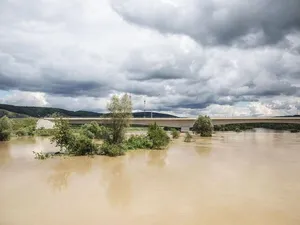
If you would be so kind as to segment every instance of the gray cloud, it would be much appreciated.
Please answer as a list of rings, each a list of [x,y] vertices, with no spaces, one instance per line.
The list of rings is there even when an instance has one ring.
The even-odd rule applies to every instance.
[[[212,45],[216,44],[225,45],[235,45],[247,47],[258,46],[268,44],[275,44],[284,39],[286,34],[300,29],[300,2],[297,0],[291,0],[285,1],[279,0],[225,1],[199,0],[173,1],[173,5],[171,2],[159,0],[148,1],[130,0],[113,0],[112,5],[116,12],[120,14],[125,19],[131,22],[139,25],[156,29],[164,33],[172,33],[188,35],[202,44]]]

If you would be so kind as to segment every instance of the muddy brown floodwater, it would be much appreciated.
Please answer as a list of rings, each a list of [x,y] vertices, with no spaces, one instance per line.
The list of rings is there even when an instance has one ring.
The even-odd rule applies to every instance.
[[[32,151],[51,151],[55,150],[47,138],[28,138],[13,140],[7,143],[0,143],[0,225],[81,225],[118,224],[139,225],[143,224],[172,225],[208,224],[213,225],[300,225],[300,134],[285,133],[263,130],[257,130],[256,132],[228,133],[217,133],[211,138],[198,138],[192,143],[184,143],[182,137],[171,144],[166,151],[140,151],[130,152],[125,156],[116,158],[102,157],[58,157],[42,161],[33,159]]]

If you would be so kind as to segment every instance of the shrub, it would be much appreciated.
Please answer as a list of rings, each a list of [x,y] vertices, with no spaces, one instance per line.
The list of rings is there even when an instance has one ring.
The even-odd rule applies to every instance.
[[[203,137],[212,137],[213,127],[210,117],[206,116],[199,116],[195,123],[194,123],[193,127],[193,131],[198,134],[199,134]]]
[[[171,136],[172,134],[173,139],[178,139],[180,135],[180,132],[177,130],[173,128],[171,131]]]
[[[101,147],[101,149],[100,154],[103,155],[111,156],[112,157],[124,155],[126,151],[126,147],[124,145],[120,144],[111,144],[107,142],[104,142]]]
[[[8,141],[10,139],[11,135],[12,125],[11,121],[8,117],[4,116],[5,117],[0,118],[0,141]]]
[[[20,137],[21,136],[27,136],[27,132],[25,128],[22,128],[18,130],[15,132],[16,135]]]
[[[86,124],[81,127],[81,133],[91,138],[102,139],[108,139],[110,131],[109,130],[109,129],[103,126],[100,126],[97,122],[93,121],[92,123]]]
[[[165,131],[155,123],[148,127],[148,131],[147,135],[151,142],[153,143],[152,148],[156,149],[160,149],[166,147],[169,143],[170,139],[166,132],[167,131]]]
[[[235,132],[240,133],[238,132],[242,132],[240,128],[237,127],[235,130]]]
[[[90,139],[94,139],[95,137],[94,132],[93,134],[90,130],[86,129],[81,129],[80,132],[80,134],[85,136],[89,138]]]
[[[94,154],[97,153],[98,148],[96,144],[89,138],[83,135],[76,135],[78,136],[73,136],[73,137],[72,141],[70,141],[66,148],[66,153],[69,154],[77,156],[88,155]]]
[[[143,135],[133,135],[125,142],[127,149],[131,150],[138,149],[147,149],[152,148],[153,144],[153,143],[147,136]]]
[[[35,126],[28,126],[30,127],[26,127],[25,129],[27,133],[28,136],[34,136],[35,132]]]
[[[188,131],[185,135],[184,143],[185,142],[191,142],[192,140],[192,136]]]

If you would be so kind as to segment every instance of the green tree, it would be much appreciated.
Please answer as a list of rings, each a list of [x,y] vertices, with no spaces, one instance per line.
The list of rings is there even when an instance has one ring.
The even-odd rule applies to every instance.
[[[212,122],[209,116],[199,116],[195,122],[193,126],[193,130],[196,134],[200,134],[203,137],[210,137],[212,136],[213,128]]]
[[[5,117],[0,118],[0,141],[8,141],[10,139],[12,130],[12,124],[10,119],[6,116],[3,116]]]
[[[151,142],[153,143],[152,148],[155,149],[161,149],[165,147],[169,144],[170,140],[169,136],[167,135],[166,131],[165,131],[155,123],[148,127],[148,130],[147,135]]]
[[[68,121],[63,119],[64,118],[57,118],[55,119],[54,132],[53,136],[51,139],[52,144],[54,142],[57,144],[55,145],[60,147],[60,150],[63,150],[63,148],[67,149],[68,145],[74,140],[74,136],[71,131],[70,126]]]
[[[108,104],[107,107],[110,113],[109,113],[111,120],[111,137],[108,141],[112,144],[120,144],[124,141],[125,137],[125,128],[129,126],[129,121],[132,116],[132,104],[129,95],[125,94],[124,95],[120,97],[116,95],[112,96],[111,100]]]

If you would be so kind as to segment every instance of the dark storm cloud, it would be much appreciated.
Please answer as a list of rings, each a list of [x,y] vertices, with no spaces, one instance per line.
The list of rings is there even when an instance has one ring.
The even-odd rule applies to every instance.
[[[300,29],[300,0],[262,0],[242,1],[238,0],[228,1],[197,0],[175,1],[179,5],[167,4],[163,1],[156,0],[152,1],[126,0],[113,0],[112,3],[114,10],[121,15],[124,19],[133,23],[152,28],[164,33],[186,34],[202,44],[213,45],[237,45],[245,47],[250,47],[277,43],[284,38],[287,33]]]
[[[107,96],[110,92],[108,87],[104,85],[97,83],[93,81],[83,81],[69,80],[61,79],[56,77],[52,77],[48,74],[41,77],[43,78],[33,79],[23,78],[19,79],[11,78],[7,76],[0,74],[0,89],[5,90],[15,89],[18,90],[36,92],[44,92],[50,94],[56,94],[64,96],[87,96],[96,97]]]

